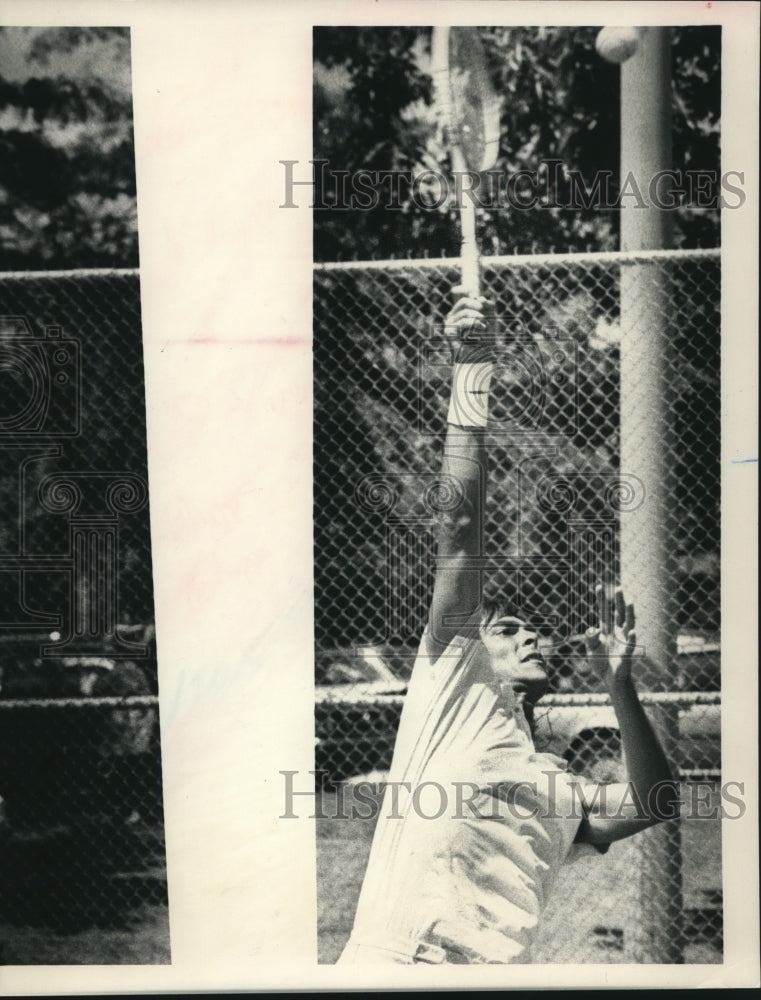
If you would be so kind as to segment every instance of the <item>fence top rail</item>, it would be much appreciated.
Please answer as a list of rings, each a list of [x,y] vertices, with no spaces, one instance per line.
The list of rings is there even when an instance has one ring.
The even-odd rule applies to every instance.
[[[480,258],[484,268],[514,268],[530,266],[559,266],[609,263],[624,265],[663,260],[686,260],[699,259],[720,260],[721,248],[696,249],[623,251],[487,256]],[[385,270],[459,268],[459,258],[455,257],[397,258],[386,260],[324,262],[314,264],[315,272],[358,270]]]
[[[139,268],[76,268],[72,269],[43,270],[31,271],[24,270],[16,271],[0,271],[0,281],[11,280],[26,280],[53,279],[57,278],[66,279],[114,277],[128,277],[139,276]]]
[[[399,690],[387,693],[380,691],[375,693],[367,690],[352,691],[350,686],[320,687],[315,688],[315,700],[318,705],[326,704],[401,705],[405,698],[405,692]],[[687,706],[704,705],[721,705],[721,692],[679,691],[658,692],[640,691],[640,699],[643,704]],[[552,707],[590,707],[610,705],[610,697],[607,693],[591,692],[587,693],[560,693],[548,694],[537,703],[537,710]],[[405,682],[400,682],[400,686],[406,686]]]
[[[159,703],[158,697],[154,695],[129,695],[125,696],[91,697],[87,698],[36,698],[0,699],[0,710],[35,709],[80,709],[148,707],[158,707]]]

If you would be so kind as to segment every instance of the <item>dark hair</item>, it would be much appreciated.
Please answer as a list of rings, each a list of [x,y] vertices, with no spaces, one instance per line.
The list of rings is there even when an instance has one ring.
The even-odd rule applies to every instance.
[[[483,597],[479,605],[479,609],[480,620],[486,624],[503,617],[510,616],[523,620],[523,614],[512,599],[505,597]]]

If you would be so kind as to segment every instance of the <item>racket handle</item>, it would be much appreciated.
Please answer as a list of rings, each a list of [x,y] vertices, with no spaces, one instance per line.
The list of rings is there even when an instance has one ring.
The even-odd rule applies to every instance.
[[[462,285],[468,295],[475,297],[480,295],[479,253],[476,237],[476,214],[474,201],[463,192],[463,196],[459,207],[461,230],[461,248],[460,252]],[[463,173],[467,171],[467,166],[462,152],[459,146],[455,145],[452,149],[452,164],[455,171]]]

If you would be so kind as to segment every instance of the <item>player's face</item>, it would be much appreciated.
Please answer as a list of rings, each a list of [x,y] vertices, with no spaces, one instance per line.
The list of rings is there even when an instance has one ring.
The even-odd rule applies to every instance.
[[[547,691],[548,683],[545,662],[538,648],[536,632],[527,626],[521,619],[511,616],[503,616],[481,624],[481,638],[490,658],[492,667],[500,680],[508,681],[516,692],[526,694],[527,700],[534,701]]]

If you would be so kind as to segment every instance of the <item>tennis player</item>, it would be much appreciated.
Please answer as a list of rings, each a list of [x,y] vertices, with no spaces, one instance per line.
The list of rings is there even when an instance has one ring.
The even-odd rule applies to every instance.
[[[626,604],[621,590],[597,589],[599,627],[587,631],[587,651],[603,669],[619,724],[629,780],[619,785],[593,786],[567,773],[560,757],[535,751],[530,725],[533,705],[547,690],[548,680],[536,633],[512,606],[483,602],[477,558],[483,553],[481,533],[487,474],[485,433],[493,361],[484,352],[483,335],[489,324],[488,304],[481,298],[460,297],[446,323],[457,344],[442,472],[461,485],[463,500],[457,510],[441,518],[438,529],[438,558],[432,605],[403,708],[393,758],[351,936],[338,962],[342,964],[526,963],[549,894],[561,866],[584,851],[606,851],[611,842],[628,837],[675,813],[675,789],[669,765],[637,696],[630,673],[636,638],[633,607]]]

